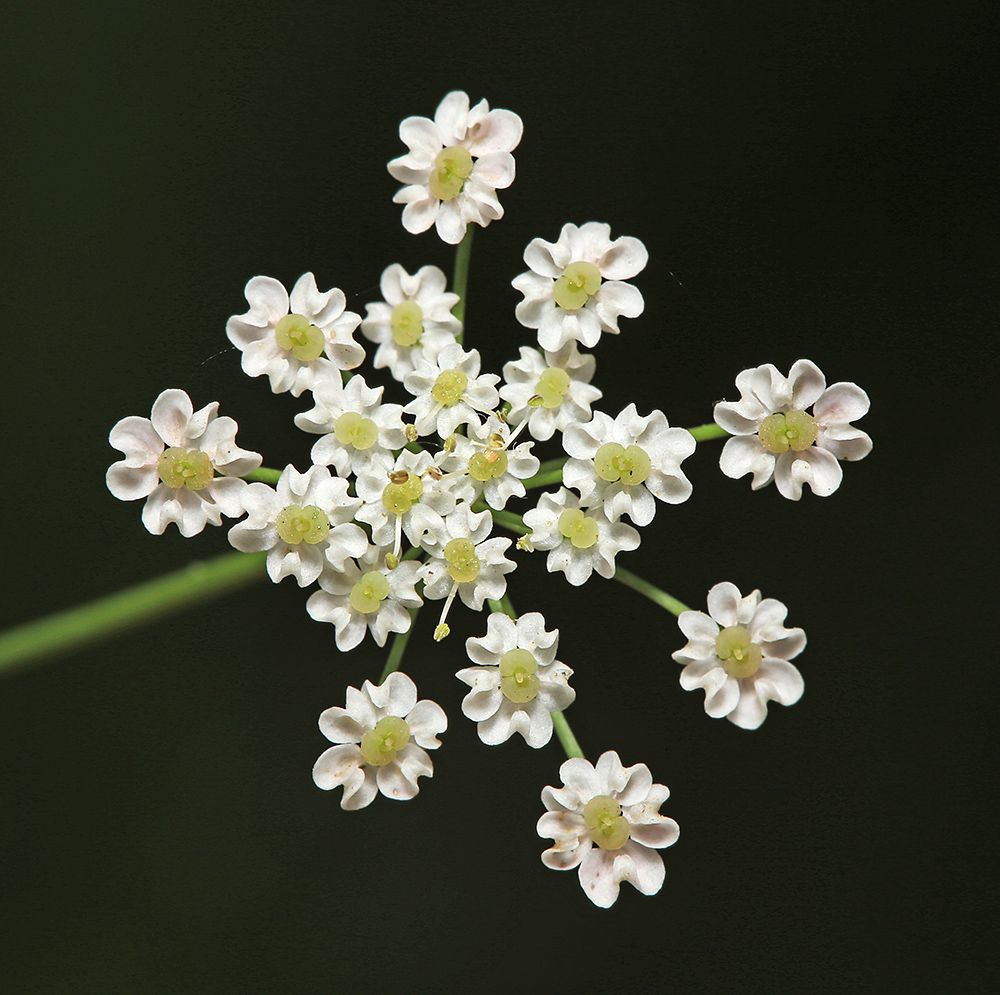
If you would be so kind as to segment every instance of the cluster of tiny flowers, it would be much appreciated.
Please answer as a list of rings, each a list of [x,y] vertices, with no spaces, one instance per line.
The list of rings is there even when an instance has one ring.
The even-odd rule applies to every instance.
[[[347,310],[341,289],[319,290],[312,272],[300,277],[289,292],[276,278],[256,276],[246,284],[247,312],[230,318],[225,330],[249,376],[267,375],[272,392],[308,398],[294,425],[314,437],[310,467],[261,470],[261,456],[236,446],[236,423],[213,403],[197,411],[183,390],[164,390],[147,418],[125,417],[111,431],[110,442],[126,456],[107,471],[108,489],[121,500],[145,499],[141,522],[157,535],[173,522],[186,537],[233,518],[228,541],[241,552],[265,554],[266,572],[275,584],[290,576],[309,593],[304,606],[311,619],[330,624],[340,652],[407,633],[425,601],[441,602],[433,639],[446,639],[455,604],[485,615],[485,634],[465,640],[469,662],[455,675],[468,689],[460,707],[487,746],[520,736],[531,749],[547,745],[575,697],[571,668],[557,659],[559,635],[537,611],[516,616],[507,597],[508,579],[523,555],[544,551],[546,568],[577,588],[596,574],[614,578],[617,555],[634,550],[662,504],[685,503],[693,489],[680,465],[697,449],[694,435],[656,410],[641,415],[633,403],[613,415],[597,409],[595,345],[644,311],[642,294],[630,282],[648,261],[643,242],[591,222],[565,225],[555,243],[536,238],[523,251],[528,270],[511,281],[523,297],[513,316],[537,337],[497,374],[482,371],[479,351],[465,347],[457,293],[437,266],[425,265],[412,274],[395,262],[381,273],[381,300],[366,304],[366,318]],[[774,479],[781,494],[798,501],[804,483],[823,496],[840,484],[839,460],[860,460],[871,448],[869,437],[849,424],[867,411],[868,397],[852,383],[827,387],[821,371],[804,359],[784,379],[772,365],[742,372],[736,380],[742,400],[717,404],[714,419],[728,435],[720,467],[731,478],[752,472],[755,490]],[[657,811],[669,794],[642,763],[625,769],[615,752],[605,752],[594,766],[575,755],[560,767],[563,788],[545,787],[538,834],[555,842],[541,857],[550,869],[578,868],[583,892],[599,907],[613,905],[623,880],[650,896],[665,880],[660,850],[678,839],[678,824]],[[484,226],[504,214],[495,193],[512,183],[521,120],[456,91],[447,95],[432,118],[410,117],[399,128],[409,152],[389,163],[408,232],[435,230],[446,243],[460,244],[470,223]],[[785,606],[721,582],[708,593],[708,614],[684,610],[678,622],[689,643],[673,654],[684,690],[705,689],[705,712],[749,730],[761,726],[769,699],[790,706],[802,696],[803,678],[790,661],[806,646],[803,630],[784,628]],[[346,689],[346,705],[323,711],[319,729],[333,744],[314,765],[314,780],[323,789],[343,787],[342,808],[366,808],[379,793],[395,801],[414,798],[448,721],[440,704],[419,699],[413,679],[395,670],[377,685]],[[386,370],[399,401],[383,400],[387,386],[370,384],[358,370],[367,355],[355,332],[373,345],[372,370]],[[533,447],[557,438],[559,472],[543,468]],[[551,482],[520,515],[505,508]]]

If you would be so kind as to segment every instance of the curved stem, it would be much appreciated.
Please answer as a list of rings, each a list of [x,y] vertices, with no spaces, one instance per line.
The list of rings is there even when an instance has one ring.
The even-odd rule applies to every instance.
[[[249,482],[262,482],[275,485],[278,481],[283,471],[262,467],[246,475],[243,479]]]
[[[204,562],[195,562],[178,571],[77,607],[18,626],[0,634],[0,673],[8,673],[50,656],[102,640],[174,613],[193,604],[227,593],[267,577],[264,567],[267,552],[247,554],[233,551]]]
[[[563,457],[542,462],[537,473],[530,478],[526,478],[523,482],[526,489],[547,486],[551,484],[559,484],[563,483],[562,471],[567,457]]]
[[[697,442],[721,438],[728,437],[729,433],[714,423],[710,423],[687,429]]]
[[[642,594],[661,607],[676,615],[689,610],[688,607],[659,588],[635,574],[618,566],[612,578]]]
[[[388,676],[399,668],[407,644],[418,614],[419,608],[409,609],[411,623],[406,632],[395,634],[386,663],[381,676],[380,683],[384,683]]]
[[[491,514],[495,523],[508,530],[522,534],[528,534],[532,531],[525,524],[521,516],[514,513],[489,508]],[[483,510],[477,509],[474,506],[474,510]]]
[[[452,309],[452,314],[462,323],[462,327],[457,336],[457,341],[463,344],[468,277],[474,228],[474,224],[468,224],[462,240],[457,247],[452,285],[452,291],[459,295],[459,300]]]

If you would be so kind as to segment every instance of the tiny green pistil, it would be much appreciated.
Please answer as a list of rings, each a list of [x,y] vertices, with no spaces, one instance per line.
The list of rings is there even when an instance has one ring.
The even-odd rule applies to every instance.
[[[323,352],[326,344],[326,337],[323,331],[313,324],[303,315],[290,313],[279,320],[275,328],[275,339],[279,347],[291,352],[294,357],[303,362],[315,361]]]
[[[772,414],[763,420],[758,431],[758,436],[765,449],[773,453],[781,453],[791,449],[797,452],[806,450],[815,442],[818,435],[818,428],[815,418],[803,410],[794,410],[789,412]]]
[[[334,430],[335,437],[341,444],[351,446],[357,450],[363,451],[372,447],[378,440],[378,428],[374,421],[355,412],[345,412],[336,419]]]
[[[408,724],[400,717],[388,716],[379,721],[373,730],[366,732],[361,739],[360,748],[364,761],[371,766],[383,766],[393,761],[399,751],[405,748],[409,741],[410,733]]]
[[[352,586],[350,597],[351,607],[363,614],[371,614],[377,611],[389,593],[390,588],[388,580],[382,572],[374,571],[363,575],[360,581]]]
[[[589,548],[595,544],[599,536],[599,528],[595,519],[584,515],[583,511],[579,509],[568,509],[560,515],[558,526],[562,535],[570,540],[574,547],[584,549]]]
[[[211,481],[214,475],[214,468],[208,455],[203,451],[178,447],[170,447],[160,454],[157,461],[157,469],[160,480],[169,487],[178,488],[186,488],[196,491],[204,489]]]
[[[723,662],[725,670],[732,676],[739,678],[749,677],[756,673],[762,662],[762,648],[757,644],[752,642],[749,632],[745,627],[737,625],[723,628],[718,635],[715,648],[716,654]]]
[[[451,201],[461,193],[465,181],[470,175],[473,169],[473,159],[468,150],[461,146],[451,146],[443,149],[437,154],[429,179],[429,188],[432,195],[442,201]]]
[[[509,463],[507,453],[503,450],[490,448],[483,452],[478,452],[469,458],[469,473],[475,479],[482,483],[501,476],[507,472]]]
[[[465,373],[458,369],[450,369],[440,373],[431,389],[431,395],[433,399],[444,406],[451,406],[459,401],[468,383],[468,379]]]
[[[474,542],[468,538],[457,538],[449,541],[444,547],[443,554],[444,558],[448,564],[448,571],[451,577],[458,583],[463,583],[475,580],[479,574],[481,567],[481,562],[476,554]]]
[[[392,311],[391,320],[392,336],[397,345],[404,347],[409,347],[419,343],[423,330],[423,312],[419,305],[411,300],[404,300],[395,306]]]
[[[621,805],[612,796],[600,795],[594,797],[585,805],[583,816],[585,825],[593,841],[601,848],[607,850],[618,850],[629,841],[631,828],[628,818],[622,814]]]
[[[607,443],[599,448],[594,458],[595,471],[600,478],[609,482],[620,481],[625,485],[638,485],[646,480],[651,470],[651,462],[648,455],[641,447],[634,445],[624,447],[616,443]]]
[[[568,391],[570,384],[570,378],[566,371],[559,367],[548,367],[539,378],[535,387],[535,393],[542,398],[542,405],[546,408],[550,409],[559,407]]]
[[[595,264],[584,261],[577,261],[569,264],[555,283],[553,289],[553,300],[560,307],[566,310],[575,310],[583,307],[598,290],[602,282],[600,271]]]
[[[313,505],[303,507],[294,504],[285,507],[278,515],[276,521],[276,529],[281,539],[291,545],[297,545],[303,542],[314,545],[324,540],[330,531],[330,522],[325,512]]]
[[[501,676],[501,691],[513,703],[524,703],[532,700],[537,696],[540,684],[537,674],[538,664],[533,654],[524,649],[518,648],[505,653],[501,658],[498,669]]]

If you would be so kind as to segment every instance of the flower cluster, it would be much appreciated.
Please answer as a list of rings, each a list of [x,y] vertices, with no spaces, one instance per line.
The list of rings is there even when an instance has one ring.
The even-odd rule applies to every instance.
[[[605,752],[594,767],[583,758],[563,714],[576,698],[570,667],[557,659],[559,635],[537,611],[517,616],[508,596],[508,579],[525,557],[544,551],[546,568],[577,588],[596,574],[619,579],[664,605],[680,604],[616,564],[618,555],[637,549],[659,506],[687,502],[693,488],[681,466],[696,450],[696,435],[630,403],[615,415],[593,407],[602,397],[593,350],[603,334],[620,334],[619,319],[641,316],[644,298],[630,282],[646,265],[647,252],[639,238],[612,235],[607,223],[565,224],[555,243],[535,237],[522,253],[529,270],[511,280],[523,297],[513,316],[537,338],[496,374],[482,369],[480,353],[466,345],[461,319],[464,282],[448,290],[444,271],[428,263],[412,274],[395,262],[381,272],[381,300],[367,303],[365,319],[347,310],[343,290],[320,291],[313,273],[301,275],[289,292],[276,278],[256,276],[246,284],[247,313],[229,318],[226,331],[250,377],[268,376],[272,392],[308,397],[293,424],[315,438],[308,468],[261,469],[261,456],[236,447],[236,423],[212,403],[197,411],[183,390],[166,390],[154,402],[150,418],[126,417],[111,431],[110,442],[126,456],[107,471],[107,487],[121,500],[146,499],[141,521],[155,535],[174,523],[185,537],[234,518],[228,541],[240,552],[263,554],[271,581],[292,577],[309,592],[304,606],[311,619],[330,624],[338,650],[348,652],[369,636],[380,647],[396,635],[384,680],[346,690],[346,706],[324,710],[319,728],[333,744],[314,765],[314,780],[324,790],[343,786],[342,808],[363,809],[380,793],[396,800],[413,799],[448,720],[436,702],[418,701],[415,683],[396,669],[417,614],[427,600],[442,603],[432,638],[446,639],[453,605],[487,614],[484,635],[465,640],[469,661],[455,676],[468,688],[460,707],[486,745],[500,745],[516,735],[537,750],[557,735],[570,757],[560,768],[563,788],[546,787],[538,834],[555,842],[541,857],[553,869],[578,868],[583,891],[598,907],[612,906],[625,880],[646,896],[660,890],[665,874],[659,851],[677,841],[678,824],[657,811],[669,795],[642,763],[625,769],[615,752]],[[769,364],[738,376],[741,401],[716,404],[715,425],[700,426],[700,440],[729,435],[720,466],[731,478],[752,472],[755,490],[774,479],[781,494],[798,501],[804,483],[823,496],[840,485],[839,460],[858,460],[871,450],[869,437],[849,424],[867,411],[868,397],[852,383],[828,387],[816,366],[802,359],[785,379]],[[495,193],[512,183],[521,118],[455,91],[445,97],[433,118],[407,117],[399,131],[410,152],[389,163],[408,232],[435,229],[444,242],[458,245],[459,273],[468,270],[468,224],[486,225],[504,214]],[[706,712],[748,730],[762,725],[769,699],[790,706],[803,694],[802,676],[790,662],[806,646],[803,630],[784,628],[785,606],[720,582],[708,594],[708,614],[679,610],[679,626],[689,643],[675,653],[683,689],[704,688]],[[374,349],[371,377],[387,370],[389,384],[370,383],[360,371],[366,349],[353,338],[357,328]],[[554,441],[555,457],[543,465],[533,447]],[[518,513],[508,507],[549,484]]]

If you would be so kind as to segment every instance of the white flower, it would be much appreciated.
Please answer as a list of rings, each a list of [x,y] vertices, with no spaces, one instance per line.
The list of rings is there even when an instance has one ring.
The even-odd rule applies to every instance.
[[[666,875],[661,855],[655,851],[676,843],[680,829],[674,820],[659,814],[658,809],[670,795],[665,785],[654,784],[648,767],[641,763],[625,769],[615,751],[603,753],[595,767],[581,757],[565,760],[559,771],[564,787],[545,787],[541,796],[546,812],[537,823],[538,836],[553,839],[556,844],[542,854],[542,862],[549,868],[565,871],[579,866],[579,880],[587,897],[597,906],[608,909],[617,899],[621,881],[628,881],[645,896],[659,892]]]
[[[247,520],[234,525],[229,534],[230,544],[244,552],[267,552],[266,567],[271,580],[276,583],[290,575],[295,577],[300,587],[305,587],[317,580],[328,563],[338,570],[343,569],[345,558],[362,556],[368,548],[367,535],[353,520],[354,513],[362,504],[361,498],[348,496],[348,480],[331,476],[326,466],[314,466],[302,474],[289,464],[282,473],[275,488],[259,482],[248,484],[243,493],[242,500],[248,516]]]
[[[332,707],[320,714],[319,727],[324,736],[336,745],[326,750],[317,761],[313,770],[313,778],[318,787],[328,791],[343,784],[344,790],[341,807],[351,811],[369,805],[378,791],[390,799],[409,800],[419,792],[418,777],[433,775],[433,765],[425,750],[440,747],[437,735],[447,729],[447,718],[442,708],[431,700],[417,701],[417,691],[412,679],[395,671],[378,687],[366,681],[361,690],[347,687],[346,708]]]
[[[466,353],[459,343],[444,347],[435,357],[419,356],[415,358],[415,370],[404,377],[404,387],[416,397],[403,408],[404,412],[415,416],[415,427],[419,435],[427,435],[435,432],[443,438],[452,435],[460,424],[481,424],[478,412],[490,413],[499,405],[499,394],[495,386],[501,378],[494,374],[480,374],[480,354],[475,348]]]
[[[380,403],[384,388],[369,388],[362,375],[353,375],[345,386],[338,374],[331,378],[317,382],[312,389],[315,405],[311,410],[296,415],[293,422],[305,432],[326,433],[312,448],[311,457],[314,463],[335,466],[338,474],[345,477],[356,474],[366,467],[376,454],[389,455],[389,451],[402,449],[406,444],[401,405]]]
[[[162,534],[172,521],[185,537],[200,533],[208,522],[221,526],[222,516],[237,518],[245,512],[240,497],[247,485],[240,477],[257,469],[261,463],[260,455],[239,448],[234,441],[238,426],[231,417],[217,417],[218,402],[213,402],[195,413],[189,396],[180,389],[169,389],[161,393],[153,405],[150,419],[130,415],[116,423],[109,436],[109,443],[127,456],[110,467],[106,476],[107,487],[116,498],[127,501],[147,498],[142,514],[143,525],[153,534]]]
[[[838,460],[862,460],[872,449],[870,436],[849,424],[867,413],[870,404],[867,394],[854,383],[841,382],[828,387],[821,371],[807,359],[795,362],[786,379],[771,363],[743,371],[735,379],[742,396],[739,402],[719,402],[714,408],[714,421],[734,437],[726,441],[720,460],[721,471],[733,479],[752,472],[752,489],[759,489],[774,480],[781,496],[799,501],[804,483],[818,496],[829,496],[840,486],[843,472]]]
[[[633,550],[639,546],[639,533],[624,522],[610,522],[601,508],[581,508],[579,498],[567,489],[562,487],[558,493],[543,493],[536,508],[525,513],[523,517],[526,526],[532,530],[529,541],[534,548],[549,552],[546,563],[548,572],[563,571],[570,585],[579,586],[588,580],[594,570],[607,579],[615,573],[614,559],[619,552]]]
[[[561,712],[574,701],[576,693],[567,683],[573,671],[555,659],[558,643],[558,630],[545,631],[545,620],[539,612],[521,615],[516,621],[503,613],[494,611],[487,620],[487,632],[484,637],[467,639],[466,648],[470,659],[478,665],[460,670],[456,676],[472,688],[462,703],[463,714],[477,723],[479,738],[488,745],[497,745],[506,741],[515,733],[520,733],[530,747],[539,748],[549,742],[553,731],[552,712]]]
[[[356,368],[364,360],[364,349],[353,340],[353,334],[361,319],[359,315],[345,310],[345,294],[337,288],[320,293],[312,273],[305,273],[296,283],[289,295],[282,284],[273,278],[261,276],[252,278],[246,285],[245,295],[250,307],[246,314],[230,317],[227,323],[227,336],[242,352],[242,368],[251,378],[267,373],[273,393],[290,391],[294,397],[311,388],[318,378],[340,375],[336,371]]]
[[[485,99],[470,110],[467,93],[454,90],[441,101],[432,120],[420,116],[403,119],[398,134],[410,151],[388,163],[388,171],[397,181],[407,184],[394,195],[393,202],[405,204],[402,217],[404,229],[412,233],[421,233],[435,224],[439,235],[446,243],[457,244],[462,240],[467,224],[474,222],[482,227],[504,215],[495,191],[509,186],[514,181],[515,165],[511,152],[520,141],[523,126],[520,118],[514,112],[498,109],[491,111]]]
[[[516,308],[516,317],[524,326],[538,330],[538,341],[544,350],[557,351],[572,339],[591,349],[596,345],[602,332],[619,334],[618,316],[635,317],[642,313],[644,305],[642,295],[635,287],[622,281],[634,276],[644,268],[649,256],[642,242],[632,237],[610,238],[610,225],[590,221],[580,227],[569,223],[564,226],[556,244],[536,237],[526,248],[523,257],[531,270],[513,279],[512,284],[525,298]]]
[[[569,425],[590,420],[592,403],[602,396],[602,392],[590,383],[594,375],[596,362],[592,355],[580,353],[575,342],[571,341],[555,352],[544,352],[525,346],[520,347],[520,359],[503,365],[505,385],[499,389],[500,397],[511,404],[508,421],[517,426],[527,417],[530,435],[540,441],[547,441],[557,431],[564,431]],[[530,406],[528,401],[537,395],[543,401],[537,406]]]
[[[787,629],[783,625],[788,609],[778,600],[764,599],[757,590],[743,598],[735,584],[725,582],[713,586],[708,595],[708,615],[697,611],[683,611],[678,618],[678,625],[689,641],[686,646],[672,654],[674,660],[684,665],[679,681],[685,690],[705,689],[705,711],[714,718],[725,717],[741,728],[757,729],[767,717],[767,701],[775,700],[784,705],[794,704],[803,695],[804,683],[800,672],[788,661],[798,655],[806,645],[806,636],[801,628]]]
[[[382,273],[381,286],[384,301],[366,305],[367,315],[361,324],[362,335],[379,345],[372,360],[375,369],[387,367],[397,382],[414,369],[414,358],[418,355],[435,356],[445,346],[455,342],[462,325],[450,311],[459,302],[459,295],[445,291],[446,276],[438,267],[426,265],[411,276],[400,264],[392,264]]]
[[[409,630],[412,619],[408,609],[418,608],[423,603],[414,588],[418,578],[418,563],[403,559],[393,571],[385,567],[385,547],[370,546],[358,562],[346,560],[339,570],[326,570],[319,577],[321,590],[311,595],[306,604],[307,613],[316,620],[335,624],[337,648],[345,653],[356,647],[363,639],[367,628],[378,646],[384,646],[389,632],[401,633]]]
[[[692,486],[680,468],[680,463],[694,452],[697,443],[686,429],[670,427],[663,413],[655,409],[649,416],[638,416],[635,404],[630,404],[614,419],[602,412],[595,412],[588,424],[568,426],[563,435],[564,448],[571,457],[563,467],[563,480],[566,486],[579,490],[582,504],[601,503],[609,520],[614,522],[626,513],[636,525],[645,526],[651,522],[655,513],[655,499],[674,504],[687,500],[692,491]]]

